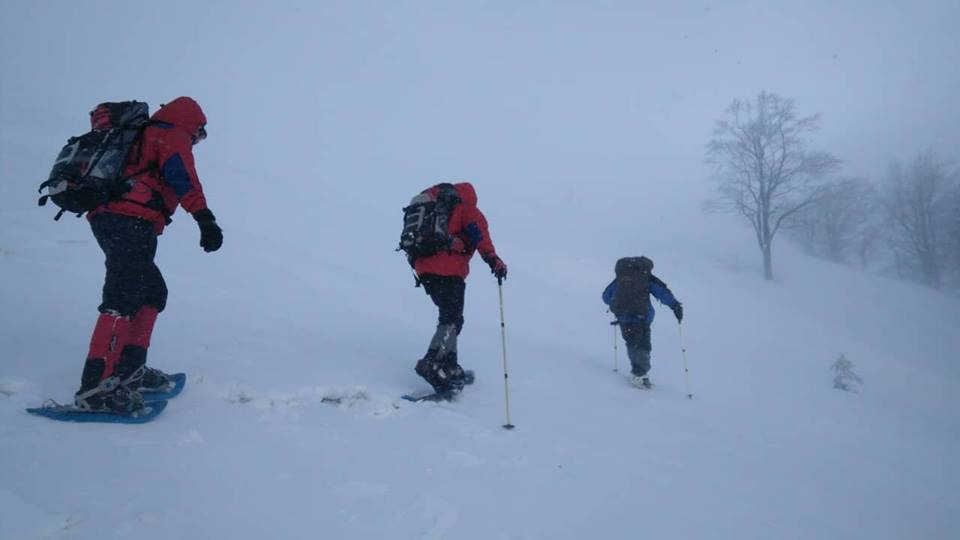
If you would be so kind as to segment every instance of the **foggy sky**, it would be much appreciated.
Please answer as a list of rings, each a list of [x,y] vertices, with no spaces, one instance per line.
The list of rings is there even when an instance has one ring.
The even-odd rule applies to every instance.
[[[564,206],[584,205],[598,212],[620,209],[617,193],[655,201],[662,215],[692,215],[713,188],[703,156],[713,125],[733,98],[749,98],[764,90],[796,99],[800,114],[824,114],[812,146],[832,152],[845,162],[841,174],[880,176],[891,158],[909,159],[913,153],[932,147],[949,156],[960,148],[960,41],[957,37],[960,3],[954,1],[820,2],[392,2],[66,2],[5,0],[0,7],[0,192],[7,208],[29,205],[64,139],[87,130],[87,113],[96,102],[137,98],[156,106],[181,94],[195,97],[208,114],[210,138],[198,149],[198,164],[215,212],[225,206],[243,214],[295,223],[302,211],[289,212],[289,198],[341,198],[371,207],[371,222],[395,235],[397,211],[413,192],[439,180],[472,180],[478,184],[481,207],[494,214],[516,193],[537,195],[530,212],[542,216]],[[539,218],[530,235],[558,225]]]

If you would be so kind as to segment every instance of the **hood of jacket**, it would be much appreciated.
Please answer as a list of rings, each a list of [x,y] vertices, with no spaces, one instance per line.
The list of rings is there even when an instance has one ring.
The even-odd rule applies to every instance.
[[[166,104],[153,114],[151,120],[158,122],[168,123],[186,130],[189,135],[193,136],[201,126],[206,126],[207,120],[199,104],[190,97],[179,97]]]
[[[462,203],[471,206],[477,206],[477,195],[475,190],[471,183],[467,182],[454,184],[454,185],[461,199]]]

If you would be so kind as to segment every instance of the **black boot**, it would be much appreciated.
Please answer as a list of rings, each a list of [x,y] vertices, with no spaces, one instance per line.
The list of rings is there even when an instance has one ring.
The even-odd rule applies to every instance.
[[[119,378],[122,384],[133,390],[139,389],[145,372],[146,350],[141,347],[126,345],[122,351],[113,375]]]
[[[444,360],[444,370],[448,375],[450,385],[454,387],[457,391],[462,390],[465,383],[466,377],[466,372],[458,362],[458,357],[455,351],[447,354]]]
[[[458,369],[462,379],[462,369],[454,363],[455,369],[451,368],[446,359],[440,359],[436,358],[436,350],[430,349],[425,357],[418,361],[415,369],[416,373],[425,379],[434,389],[439,394],[446,393],[459,390],[462,386],[462,380],[459,385],[454,381],[454,376]]]
[[[167,374],[159,370],[146,366],[147,350],[143,347],[132,345],[127,345],[123,349],[117,372],[127,386],[138,391],[164,391],[170,388],[171,384]]]
[[[140,383],[139,390],[144,391],[164,391],[169,390],[172,386],[169,375],[159,370],[146,366],[145,367],[145,371]]]
[[[80,389],[75,393],[75,404],[78,408],[98,412],[112,412],[122,414],[130,414],[144,407],[144,403],[142,397],[138,392],[130,390],[126,385],[122,384],[121,379],[116,375],[100,380],[105,368],[104,359],[88,359],[85,365]]]

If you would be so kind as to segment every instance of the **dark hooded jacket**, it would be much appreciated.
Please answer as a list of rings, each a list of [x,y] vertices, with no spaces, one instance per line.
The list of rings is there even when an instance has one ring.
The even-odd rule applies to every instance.
[[[666,305],[672,309],[679,303],[674,296],[668,287],[662,280],[651,274],[649,285],[649,294],[651,294],[660,302]],[[639,314],[616,315],[618,322],[626,324],[645,322],[647,325],[652,324],[655,314],[655,310],[652,303],[648,303],[647,313],[645,315]],[[605,289],[602,294],[602,301],[609,306],[617,292],[618,286],[618,280],[614,279]]]
[[[108,203],[89,213],[88,217],[102,213],[114,213],[141,218],[153,223],[155,232],[160,235],[179,205],[192,214],[207,208],[202,186],[195,169],[192,146],[200,128],[205,126],[206,118],[200,106],[190,97],[179,97],[162,107],[152,116],[150,125],[145,129],[140,142],[134,146],[124,174],[132,179],[131,189],[119,199]]]

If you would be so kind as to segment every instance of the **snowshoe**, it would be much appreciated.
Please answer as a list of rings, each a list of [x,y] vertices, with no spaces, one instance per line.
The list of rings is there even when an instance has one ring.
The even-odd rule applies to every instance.
[[[125,385],[121,383],[118,377],[114,376],[103,380],[96,386],[86,390],[82,388],[75,394],[74,405],[78,410],[90,412],[104,412],[128,415],[144,408],[144,401],[142,395],[138,392],[130,389]]]
[[[437,390],[401,395],[402,399],[413,402],[431,401],[435,402],[444,401],[452,401],[462,390],[465,385],[470,385],[474,383],[475,377],[473,370],[463,370],[461,367],[457,381],[448,388]]]
[[[187,377],[185,373],[176,373],[172,374],[162,374],[165,378],[166,382],[159,386],[148,386],[141,382],[141,384],[138,390],[146,401],[168,400],[179,395],[182,391],[185,385]]]
[[[86,409],[82,409],[74,405],[62,405],[52,400],[48,400],[41,407],[25,409],[28,413],[58,421],[79,422],[88,423],[92,422],[101,423],[143,424],[150,421],[157,417],[166,407],[167,401],[158,401],[148,402],[141,408],[129,413],[115,413],[108,410],[102,411],[93,411]]]

